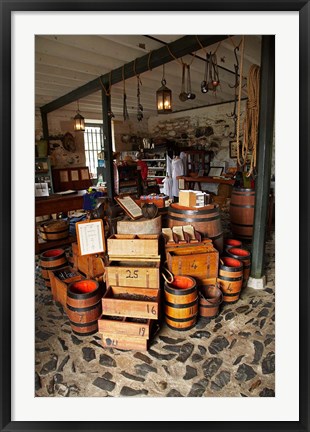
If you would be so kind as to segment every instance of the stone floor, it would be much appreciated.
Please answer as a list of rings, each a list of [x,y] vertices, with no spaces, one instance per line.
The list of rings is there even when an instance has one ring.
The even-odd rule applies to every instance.
[[[149,351],[141,352],[102,348],[100,335],[79,337],[72,333],[69,322],[60,305],[54,303],[50,291],[44,285],[38,265],[36,269],[36,331],[35,349],[36,353],[35,396],[40,397],[116,397],[120,396],[179,397],[275,397],[275,268],[274,235],[266,244],[266,272],[267,284],[264,290],[244,289],[238,302],[231,305],[227,304],[221,307],[219,315],[213,319],[200,318],[193,329],[181,332],[169,329],[164,323],[160,326],[151,341]]]

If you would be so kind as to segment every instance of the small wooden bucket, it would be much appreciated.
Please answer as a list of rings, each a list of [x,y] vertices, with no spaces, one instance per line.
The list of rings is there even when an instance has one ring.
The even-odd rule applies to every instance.
[[[217,285],[207,285],[199,287],[199,312],[200,316],[204,317],[213,318],[217,316],[219,311],[219,307],[223,300],[223,292],[219,289]]]
[[[238,247],[236,248],[242,247],[242,242],[239,240],[231,238],[228,238],[224,240],[224,246],[225,250],[229,249],[233,247]]]
[[[195,279],[189,276],[174,276],[174,279],[171,283],[166,281],[164,285],[165,305],[165,319],[168,326],[169,327],[175,330],[183,331],[188,330],[195,326],[197,321],[198,307],[198,296],[196,283]]]
[[[70,321],[70,324],[73,332],[81,336],[87,336],[96,333],[98,330],[98,320],[102,313],[102,305],[101,301],[103,294],[102,290],[97,281],[89,279],[84,279],[84,280],[73,282],[68,285],[67,295],[66,312]]]
[[[234,258],[228,257],[223,257],[220,261],[218,281],[220,288],[223,293],[223,302],[228,303],[234,303],[238,301],[241,292],[243,279],[243,266],[242,262]]]
[[[39,229],[42,239],[47,241],[51,241],[63,239],[67,238],[69,235],[69,224],[67,221],[63,220],[51,220],[53,221],[49,221],[41,223]]]
[[[40,260],[41,274],[45,282],[46,287],[51,287],[51,284],[48,271],[51,270],[56,270],[61,268],[67,265],[67,260],[65,252],[63,249],[52,249],[42,253],[40,256]]]
[[[245,287],[246,286],[250,275],[251,261],[251,254],[247,249],[243,248],[238,248],[234,247],[227,250],[227,255],[240,261],[242,261],[243,265],[243,287]]]

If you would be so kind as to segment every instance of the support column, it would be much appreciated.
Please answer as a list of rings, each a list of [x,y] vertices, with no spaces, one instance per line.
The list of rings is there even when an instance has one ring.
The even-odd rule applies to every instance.
[[[270,184],[271,171],[272,149],[274,125],[275,69],[275,36],[262,36],[261,66],[260,83],[259,133],[258,138],[257,169],[258,175],[256,179],[255,190],[255,204],[254,227],[252,250],[251,276],[248,283],[248,286],[259,289],[264,288],[265,281],[264,270],[264,257],[266,234],[266,229]]]
[[[112,136],[111,119],[108,113],[111,112],[111,99],[110,95],[106,95],[106,94],[103,90],[101,91],[102,97],[102,102],[103,124],[103,132],[106,138],[104,151],[105,157],[106,173],[106,177],[107,189],[108,197],[112,199],[115,195],[114,186],[114,176],[113,159]]]
[[[49,132],[48,129],[47,113],[46,112],[42,112],[42,109],[41,112],[42,125],[43,133],[43,138],[48,141]]]

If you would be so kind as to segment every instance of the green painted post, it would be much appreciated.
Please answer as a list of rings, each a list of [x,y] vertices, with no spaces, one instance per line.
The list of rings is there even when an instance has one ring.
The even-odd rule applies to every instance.
[[[108,112],[111,112],[111,99],[110,95],[106,95],[103,89],[101,92],[102,96],[102,102],[103,124],[103,132],[106,138],[105,143],[104,153],[105,155],[106,173],[107,193],[109,198],[113,198],[115,196],[114,185],[114,177],[113,158],[112,137],[111,118],[108,114]]]
[[[260,77],[260,96],[259,127],[257,169],[258,174],[255,185],[255,194],[256,198],[255,203],[254,228],[253,236],[252,251],[251,279],[261,279],[264,274],[264,257],[266,234],[266,228],[268,207],[270,186],[272,151],[274,124],[275,72],[275,36],[262,36],[261,74]]]

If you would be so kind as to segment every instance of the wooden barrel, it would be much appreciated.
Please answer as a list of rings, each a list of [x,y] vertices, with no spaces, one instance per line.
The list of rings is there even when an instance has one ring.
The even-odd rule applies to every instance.
[[[98,330],[98,320],[102,313],[102,305],[101,301],[103,294],[102,290],[97,281],[90,279],[84,279],[84,280],[73,282],[68,285],[67,295],[66,312],[70,321],[70,324],[73,332],[81,336],[87,336],[96,333]]]
[[[39,229],[42,239],[47,241],[51,241],[63,239],[67,238],[69,235],[69,225],[67,221],[63,220],[51,220],[53,221],[49,221],[41,223]]]
[[[51,287],[51,284],[48,272],[50,270],[56,270],[61,268],[67,265],[67,260],[65,252],[63,249],[52,249],[42,253],[40,256],[40,260],[41,274],[45,282],[46,287]]]
[[[243,286],[245,287],[247,284],[250,275],[251,261],[251,254],[247,249],[243,248],[235,248],[235,247],[227,250],[227,255],[240,261],[243,263]]]
[[[208,285],[199,287],[199,312],[200,316],[209,318],[213,318],[217,316],[219,311],[219,307],[223,300],[223,296],[222,292],[217,285]]]
[[[176,226],[192,225],[196,230],[212,240],[215,247],[221,254],[223,250],[223,233],[219,210],[219,206],[216,204],[212,204],[202,207],[197,208],[180,206],[178,203],[174,203],[169,206],[167,219],[169,228]]]
[[[253,233],[254,218],[255,198],[255,190],[246,188],[233,188],[230,205],[230,213],[231,229],[235,236],[239,238],[247,240],[251,240]]]
[[[242,287],[243,277],[243,266],[242,262],[234,258],[228,257],[223,257],[220,261],[218,281],[220,288],[223,293],[223,302],[228,303],[235,303],[239,298]]]
[[[164,289],[164,293],[165,319],[168,326],[169,327],[175,330],[184,331],[191,329],[196,325],[198,312],[198,296],[196,283],[195,279],[189,276],[175,276],[172,283],[165,282]]]
[[[229,249],[233,247],[242,247],[242,242],[239,240],[231,238],[228,238],[224,240],[224,246],[225,250]]]

